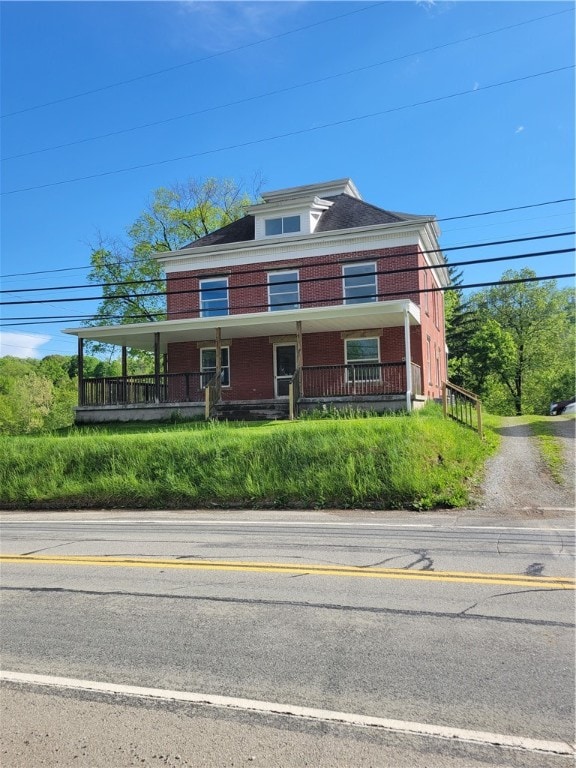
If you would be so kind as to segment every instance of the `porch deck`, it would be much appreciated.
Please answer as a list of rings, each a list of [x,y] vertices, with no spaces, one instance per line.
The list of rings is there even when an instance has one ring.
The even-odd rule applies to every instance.
[[[160,373],[148,375],[95,378],[84,378],[81,383],[76,420],[79,424],[86,421],[168,419],[177,411],[184,417],[204,415],[206,392],[213,380],[213,373],[193,371],[182,373]],[[360,405],[381,409],[402,407],[407,391],[405,361],[383,363],[313,366],[304,366],[293,375],[297,394],[295,401],[298,411],[332,403],[337,407],[343,404]],[[218,404],[225,406],[237,402],[246,407],[251,401],[256,412],[265,404],[271,412],[269,400],[235,401],[231,389],[220,389],[218,401],[215,406],[215,416],[218,417]],[[422,391],[420,366],[411,363],[412,380],[411,395],[417,398]],[[288,397],[276,399],[279,414],[285,415]]]

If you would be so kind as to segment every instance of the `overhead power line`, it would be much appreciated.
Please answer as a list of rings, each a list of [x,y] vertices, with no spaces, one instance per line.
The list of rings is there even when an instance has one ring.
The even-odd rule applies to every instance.
[[[401,253],[402,257],[434,254],[513,244],[532,241],[571,236],[576,234],[575,230],[564,232],[503,240],[490,241],[454,246],[445,248],[418,250]],[[0,294],[19,294],[51,291],[74,290],[88,288],[104,288],[137,285],[155,284],[165,279],[161,277],[156,279],[126,280],[97,283],[85,283],[73,285],[7,289],[0,290]],[[478,263],[488,263],[492,261],[502,261],[525,257],[557,254],[574,251],[569,247],[568,249],[541,252],[534,254],[521,254],[517,256],[509,256],[450,263],[446,265],[450,267]],[[234,276],[263,273],[264,269],[260,267],[235,271]],[[346,259],[346,264],[362,263],[366,261],[366,256]],[[314,261],[314,267],[334,265],[334,260],[324,261]],[[171,277],[167,278],[171,284],[191,278],[187,277]],[[0,302],[5,305],[10,304],[40,303],[33,300],[18,302]],[[389,258],[397,258],[399,254],[387,254],[377,257],[381,260]],[[435,268],[442,268],[442,264],[431,267],[421,267],[418,269]],[[50,301],[63,301],[59,299],[47,299],[46,304]],[[414,268],[407,268],[399,271],[410,271]],[[137,294],[151,296],[160,294]],[[73,300],[81,300],[79,297]],[[304,267],[309,265],[300,265]]]
[[[9,301],[0,301],[0,306],[17,306],[35,304],[41,304],[70,303],[83,301],[124,300],[182,295],[208,294],[222,290],[219,288],[190,288],[175,290],[169,288],[164,291],[153,291],[134,294],[115,294],[108,296],[94,296],[72,297],[45,299],[33,299]],[[450,266],[457,267],[533,258],[538,257],[571,253],[575,252],[574,248],[561,249],[520,254],[482,259],[475,259],[455,262]],[[429,265],[387,269],[356,273],[354,277],[363,277],[375,275],[387,275],[416,272],[435,269]],[[342,281],[342,274],[327,276],[281,280],[275,282],[273,286],[284,285],[297,285],[321,282]],[[226,291],[253,289],[258,288],[267,288],[270,284],[266,281],[247,284],[227,284]],[[347,260],[345,265],[366,262],[366,256],[361,259]],[[331,266],[339,266],[332,261]],[[314,267],[320,266],[314,263]],[[404,256],[409,254],[400,254]]]
[[[569,65],[483,86],[476,87],[446,95],[432,98],[409,104],[330,122],[319,125],[278,134],[216,148],[151,162],[61,180],[2,192],[0,195],[6,196],[85,181],[176,162],[256,145],[345,125],[417,107],[440,102],[509,85],[555,74],[560,72],[574,69],[576,65]]]
[[[496,209],[480,212],[471,213],[448,217],[443,217],[435,219],[438,222],[448,221],[493,215],[501,213],[560,204],[567,202],[574,202],[576,198],[571,197],[569,198],[563,198],[519,206]],[[85,266],[60,268],[48,270],[41,270],[0,275],[1,280],[17,277],[25,277],[37,275],[51,274],[74,271],[92,269],[94,265],[90,264]],[[142,258],[134,258],[134,259],[112,262],[108,262],[103,266],[127,266],[131,264],[135,264],[148,259]],[[550,237],[562,236],[565,233],[556,233],[554,234],[524,238],[528,240]],[[525,239],[520,238],[513,241],[494,241],[493,244],[503,244],[509,242],[519,242]],[[463,248],[467,246],[455,246],[452,248],[439,249],[443,251],[453,250],[458,247]],[[17,292],[17,288],[13,290],[8,292]]]
[[[359,298],[375,298],[379,299],[412,295],[417,294],[444,292],[454,290],[465,290],[475,288],[480,288],[565,279],[576,277],[576,272],[569,273],[509,279],[505,280],[491,281],[462,285],[400,291],[387,292],[367,295]],[[53,316],[13,318],[4,318],[9,322],[4,323],[4,327],[72,322],[82,322],[88,320],[105,319],[112,320],[125,318],[121,315],[107,315],[97,318],[92,315],[79,316],[65,315],[57,318]],[[163,317],[169,314],[182,315],[181,310],[170,313],[158,311],[143,315],[132,316],[131,320],[144,319],[149,319],[149,315],[158,315]],[[312,299],[308,301],[301,301],[300,304],[311,304],[332,303],[336,300],[341,300],[342,297],[325,299]],[[269,303],[239,307],[239,309],[259,311],[265,311],[270,307]],[[86,326],[86,328],[93,328],[99,326]],[[241,315],[237,315],[238,319],[241,320]]]
[[[453,46],[503,32],[574,11],[574,7],[484,32],[416,51],[411,52],[395,57],[330,75],[310,80],[236,100],[154,121],[131,126],[125,128],[46,147],[3,157],[2,161],[13,160],[77,145],[170,123],[180,120],[243,104],[326,82],[346,76],[366,71],[389,64],[394,63],[416,56],[423,55]]]
[[[370,5],[328,18],[248,43],[165,68],[87,90],[71,95],[0,115],[0,119],[10,117],[77,99],[83,97],[133,83],[178,70],[190,66],[254,47],[270,41],[283,38],[299,32],[314,28],[336,20],[374,9],[385,4],[385,2],[377,2]]]

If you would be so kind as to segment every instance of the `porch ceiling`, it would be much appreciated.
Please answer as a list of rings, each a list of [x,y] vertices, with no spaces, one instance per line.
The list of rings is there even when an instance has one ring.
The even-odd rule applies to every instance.
[[[407,310],[410,325],[420,325],[420,311],[418,306],[408,300],[345,305],[261,313],[240,314],[206,318],[197,318],[125,325],[72,328],[63,332],[88,340],[145,350],[154,350],[154,333],[160,333],[160,350],[165,352],[169,343],[192,341],[207,341],[215,339],[215,328],[220,327],[223,339],[286,335],[296,333],[296,321],[302,322],[302,334],[336,331],[349,331],[373,328],[396,327],[404,325],[404,314]]]

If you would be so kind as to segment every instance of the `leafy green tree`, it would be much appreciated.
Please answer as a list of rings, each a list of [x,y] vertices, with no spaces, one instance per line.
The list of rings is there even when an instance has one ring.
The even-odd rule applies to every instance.
[[[536,278],[536,274],[531,269],[524,269],[519,272],[509,271],[504,274],[500,284],[478,292],[470,297],[469,306],[474,318],[476,330],[469,336],[467,348],[458,361],[466,386],[482,396],[488,408],[497,412],[514,414],[531,413],[547,413],[551,401],[557,398],[568,398],[574,395],[574,312],[573,293],[568,289],[559,289],[554,281],[514,283],[504,282],[516,279]]]
[[[43,428],[45,420],[51,409],[54,398],[54,386],[50,379],[42,375],[38,371],[37,360],[22,360],[14,358],[0,358],[0,432],[12,434],[24,434],[36,432]]]
[[[261,180],[255,180],[252,196],[246,192],[243,186],[229,179],[208,178],[204,180],[190,179],[184,183],[156,190],[146,209],[127,230],[127,239],[122,240],[100,237],[91,254],[92,268],[87,279],[93,283],[103,284],[103,297],[93,319],[85,323],[91,326],[158,321],[166,318],[165,295],[151,296],[145,294],[154,293],[163,294],[165,286],[160,266],[153,254],[180,249],[193,241],[241,217],[247,207],[259,194]],[[110,346],[92,343],[89,348],[97,354],[110,354]],[[131,358],[146,360],[149,355],[131,350]]]

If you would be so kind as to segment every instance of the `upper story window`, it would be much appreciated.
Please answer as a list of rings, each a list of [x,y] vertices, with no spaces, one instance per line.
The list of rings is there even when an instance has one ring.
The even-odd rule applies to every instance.
[[[343,266],[344,300],[345,304],[355,304],[360,303],[373,302],[377,300],[376,267],[375,263],[364,263]]]
[[[298,273],[297,269],[292,271],[276,272],[268,274],[269,311],[277,311],[295,309],[299,309],[299,294]]]
[[[294,215],[296,216],[291,216],[267,219],[265,221],[265,236],[271,236],[301,232],[301,226],[300,215]]]
[[[214,278],[214,279],[199,280],[200,292],[200,308],[202,317],[210,317],[229,314],[228,293],[228,278]]]

